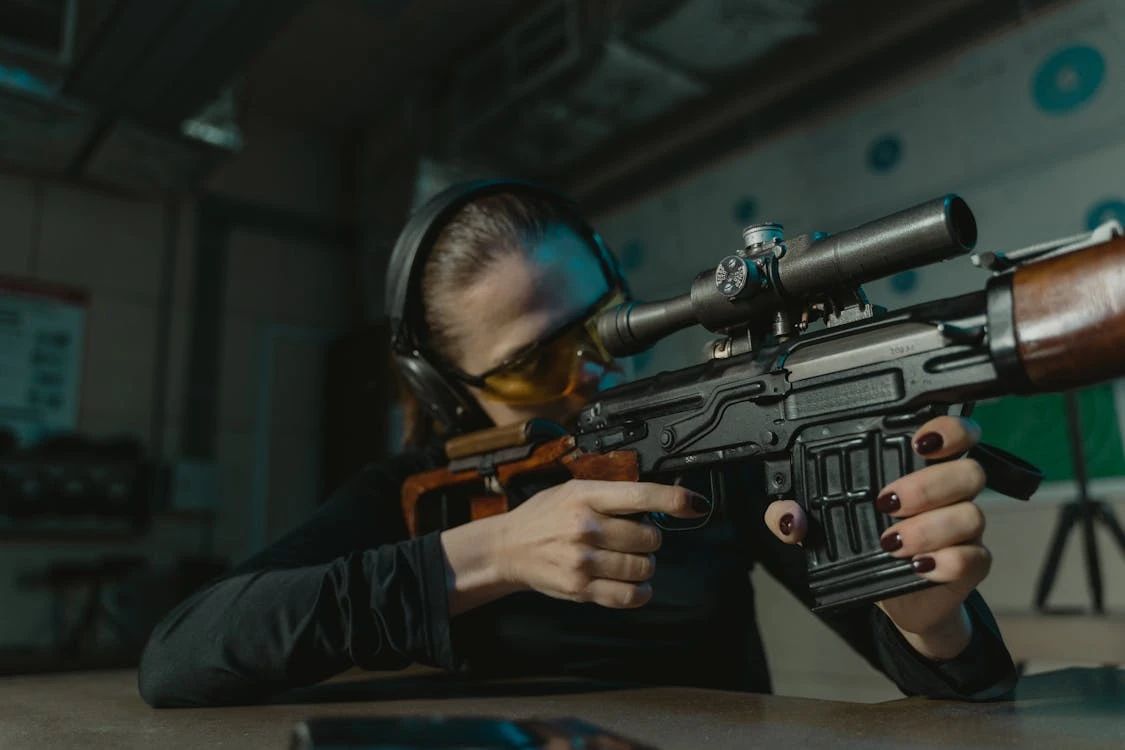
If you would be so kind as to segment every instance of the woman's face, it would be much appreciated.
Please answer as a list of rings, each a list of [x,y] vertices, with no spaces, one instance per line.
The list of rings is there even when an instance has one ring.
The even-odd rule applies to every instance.
[[[462,290],[454,302],[459,321],[454,334],[462,354],[457,365],[470,374],[482,373],[508,359],[514,353],[574,320],[598,301],[609,290],[598,260],[582,238],[565,226],[557,225],[529,252],[515,252],[504,255],[487,269],[474,284]],[[475,388],[470,388],[486,413],[499,426],[537,417],[565,422],[599,390],[614,384],[619,380],[619,371],[591,361],[583,361],[579,385],[574,392],[559,400],[536,406],[515,406],[492,400]]]

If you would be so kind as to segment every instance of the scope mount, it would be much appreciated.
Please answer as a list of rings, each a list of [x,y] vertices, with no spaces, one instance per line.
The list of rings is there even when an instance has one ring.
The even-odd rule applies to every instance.
[[[775,294],[775,303],[767,316],[756,321],[744,321],[723,331],[724,335],[710,342],[704,353],[710,359],[723,359],[760,350],[774,342],[782,344],[804,333],[811,324],[819,320],[832,327],[874,317],[886,309],[871,304],[861,286],[849,287],[843,286],[795,303]],[[741,300],[749,300],[759,294],[770,290],[777,281],[776,263],[785,256],[791,243],[795,252],[828,236],[825,232],[814,232],[796,237],[790,244],[786,242],[782,223],[763,222],[747,226],[743,231],[744,248],[721,259],[714,272],[714,288],[731,303]]]

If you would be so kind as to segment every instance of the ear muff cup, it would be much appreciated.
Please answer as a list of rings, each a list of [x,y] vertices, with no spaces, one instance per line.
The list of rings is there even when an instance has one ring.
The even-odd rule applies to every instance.
[[[470,422],[487,422],[480,410],[479,406],[467,391],[450,382],[440,371],[419,354],[413,353],[406,355],[395,353],[393,357],[405,382],[431,417],[441,423],[449,426],[460,425]]]

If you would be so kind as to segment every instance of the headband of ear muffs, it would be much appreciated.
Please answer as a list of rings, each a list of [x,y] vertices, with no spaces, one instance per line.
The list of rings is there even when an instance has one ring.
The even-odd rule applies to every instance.
[[[427,352],[420,286],[422,274],[434,243],[449,220],[465,205],[484,196],[503,193],[526,194],[549,200],[557,205],[567,216],[572,227],[581,234],[597,257],[607,280],[625,290],[626,286],[616,259],[600,237],[585,221],[569,199],[543,186],[519,180],[476,180],[455,185],[436,195],[413,214],[400,234],[388,263],[385,297],[385,311],[391,326],[392,355],[405,381],[431,416],[454,434],[490,426],[491,422],[462,383],[443,373],[436,357]]]

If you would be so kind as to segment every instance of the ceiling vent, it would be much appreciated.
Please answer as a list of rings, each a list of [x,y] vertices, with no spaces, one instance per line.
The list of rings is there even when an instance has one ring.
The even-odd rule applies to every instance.
[[[302,0],[226,0],[219,2],[179,0],[0,0],[0,162],[36,173],[84,179],[135,192],[193,189],[217,163],[242,148],[230,86],[246,63],[302,5]]]
[[[741,66],[760,58],[783,43],[796,37],[814,35],[819,28],[811,13],[821,4],[821,0],[694,0],[685,3],[658,23],[635,34],[635,39],[650,49],[657,50],[668,59],[687,69],[701,73],[721,73]]]

